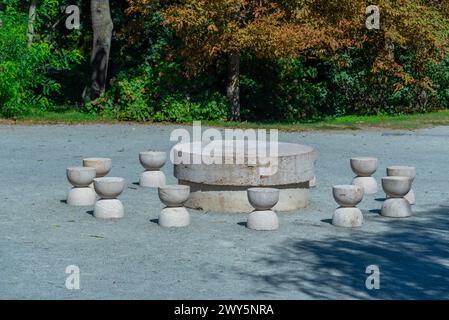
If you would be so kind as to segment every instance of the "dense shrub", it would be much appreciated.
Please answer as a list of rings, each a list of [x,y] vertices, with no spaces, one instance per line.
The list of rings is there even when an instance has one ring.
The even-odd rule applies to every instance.
[[[78,63],[81,59],[81,54],[76,50],[55,52],[48,43],[37,39],[31,46],[27,46],[26,40],[27,28],[27,16],[16,12],[13,8],[9,8],[5,13],[0,13],[0,18],[2,22],[0,37],[0,115],[7,117],[22,115],[32,110],[44,110],[50,106],[50,97],[56,92],[60,91],[60,85],[49,76],[49,70],[54,69],[63,69],[68,68],[71,63]]]
[[[225,118],[227,108],[226,99],[216,92],[210,93],[206,90],[201,94],[193,96],[188,93],[189,91],[178,90],[170,92],[168,87],[172,84],[169,79],[164,77],[164,72],[147,66],[140,68],[139,72],[123,72],[111,81],[109,90],[98,99],[88,104],[87,109],[92,112],[121,120],[148,121],[159,121],[188,122],[194,120],[214,120]],[[173,66],[164,66],[170,68]]]

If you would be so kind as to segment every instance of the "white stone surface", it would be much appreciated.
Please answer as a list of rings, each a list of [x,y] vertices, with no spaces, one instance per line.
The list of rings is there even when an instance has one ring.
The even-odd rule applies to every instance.
[[[101,178],[94,178],[94,186],[95,190],[99,196],[103,199],[112,199],[116,198],[123,192],[125,185],[125,181],[123,178],[115,177],[105,177]]]
[[[272,208],[276,205],[279,200],[279,190],[274,188],[249,188],[247,192],[249,203],[257,210],[268,210]]]
[[[174,176],[179,179],[179,183],[191,186],[191,195],[185,205],[189,207],[218,212],[227,212],[231,213],[250,212],[252,208],[248,201],[246,193],[249,187],[268,187],[280,189],[279,201],[275,209],[281,211],[291,211],[307,206],[309,195],[309,182],[315,176],[314,169],[314,163],[316,159],[316,154],[313,148],[309,146],[291,143],[279,143],[276,157],[264,151],[265,157],[257,158],[255,150],[245,145],[244,152],[237,151],[228,144],[221,141],[215,141],[211,143],[199,142],[176,145],[173,150],[173,156],[176,162],[181,156],[193,160],[195,156],[201,159],[211,155],[203,149],[211,144],[218,147],[222,154],[222,164],[180,164],[175,162],[174,169]],[[273,175],[264,174],[267,168],[272,169]],[[235,162],[239,158],[243,161],[239,164]]]
[[[416,176],[416,167],[410,166],[390,166],[386,168],[387,174],[387,176],[405,176],[410,178],[412,182],[413,182]]]
[[[359,176],[364,177],[368,177],[375,173],[378,167],[378,159],[373,157],[355,157],[350,159],[350,164],[351,168],[356,175]]]
[[[160,213],[158,221],[158,224],[163,227],[187,227],[190,223],[190,216],[186,208],[182,207],[165,207]]]
[[[405,196],[411,189],[412,181],[409,177],[399,176],[391,176],[387,177],[382,177],[382,186],[384,191],[388,197],[395,198],[401,198]]]
[[[158,170],[163,167],[166,161],[167,157],[166,153],[165,152],[157,151],[145,151],[139,153],[139,160],[142,166],[147,170]]]
[[[93,206],[95,203],[96,198],[96,194],[94,190],[89,187],[73,187],[69,192],[67,198],[67,204],[73,206]]]
[[[353,228],[362,226],[363,222],[363,215],[360,209],[353,207],[339,207],[334,213],[332,219],[332,224],[339,227]]]
[[[83,166],[86,167],[90,167],[95,168],[96,172],[96,177],[103,177],[107,175],[110,171],[112,167],[112,160],[109,158],[100,158],[96,157],[98,158],[87,158],[83,159]]]
[[[254,210],[248,200],[247,193],[247,187],[216,186],[192,183],[180,180],[180,184],[190,185],[191,189],[191,193],[185,204],[186,207],[208,211],[230,213],[248,213]],[[273,210],[278,211],[293,211],[307,206],[309,198],[309,189],[303,184],[294,185],[289,188],[279,188],[279,200]]]
[[[279,227],[279,223],[278,218],[276,212],[269,210],[256,210],[249,214],[246,225],[250,229],[262,231],[266,231],[277,230]]]
[[[139,185],[143,187],[151,187],[155,188],[163,186],[166,184],[166,177],[164,173],[161,171],[158,170],[154,171],[145,171],[140,174]]]
[[[370,176],[368,177],[361,176],[357,176],[352,180],[352,184],[355,185],[359,186],[363,189],[365,194],[369,195],[376,194],[378,190],[378,187],[377,182],[375,178]]]
[[[86,187],[90,185],[95,177],[96,174],[95,169],[91,168],[83,167],[69,167],[66,171],[66,175],[69,182],[75,187]]]
[[[271,175],[263,175],[260,169],[269,167],[270,166],[263,162],[272,160],[271,157],[263,157],[260,159],[255,159],[257,164],[248,164],[249,159],[254,159],[245,147],[245,153],[240,153],[224,144],[222,151],[223,154],[228,154],[228,157],[223,156],[222,164],[174,164],[174,174],[177,179],[192,182],[212,185],[231,186],[245,186],[250,187],[269,186],[274,187],[281,185],[295,184],[310,181],[315,176],[314,171],[314,163],[316,158],[316,154],[313,148],[306,145],[278,142],[277,165],[277,170],[275,174]],[[179,154],[184,154],[193,159],[193,155],[197,155],[201,157],[208,155],[202,153],[205,145],[196,142],[187,144],[180,144],[174,147],[175,160],[179,158]],[[243,159],[243,164],[238,164],[232,159],[239,158]],[[231,160],[233,164],[226,164],[226,157]],[[196,152],[195,145],[198,145],[199,152]],[[185,152],[191,148],[194,150],[190,152]],[[221,141],[216,142],[218,145]]]
[[[189,197],[190,191],[190,187],[185,185],[166,185],[158,188],[158,194],[161,201],[163,203],[168,207],[180,207],[186,202]]]
[[[413,185],[413,182],[416,176],[416,168],[412,166],[391,166],[387,167],[387,176],[405,176],[410,178]],[[415,194],[414,190],[412,189],[405,195],[405,199],[412,205],[414,205],[416,201]]]
[[[385,200],[382,206],[381,211],[381,215],[386,217],[399,218],[403,218],[410,217],[412,214],[411,206],[409,202],[404,198],[390,198]]]
[[[336,202],[342,207],[354,207],[362,201],[364,193],[363,189],[359,186],[355,185],[337,185],[333,187],[333,196]]]
[[[96,218],[107,219],[122,218],[124,215],[124,209],[123,205],[121,201],[117,199],[99,199],[95,204],[94,211],[94,215]]]
[[[378,188],[377,186],[377,182],[374,177],[370,175],[374,174],[378,167],[378,159],[373,157],[355,157],[350,159],[350,164],[351,168],[356,175],[352,182],[353,185],[359,186],[363,188],[365,194],[369,195],[377,193]]]

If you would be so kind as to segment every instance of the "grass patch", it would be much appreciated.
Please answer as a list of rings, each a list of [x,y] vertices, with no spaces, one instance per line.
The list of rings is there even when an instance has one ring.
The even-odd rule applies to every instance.
[[[396,115],[358,116],[348,116],[333,118],[327,118],[323,120],[315,121],[293,123],[271,122],[240,122],[212,121],[201,121],[204,126],[214,126],[234,128],[254,128],[277,129],[285,131],[333,130],[353,130],[369,128],[381,128],[411,130],[442,125],[449,125],[449,110],[443,110],[443,111],[420,114]],[[120,122],[113,119],[92,114],[85,113],[71,109],[65,109],[60,111],[44,112],[36,112],[13,120],[9,119],[0,119],[0,123],[9,124],[78,124],[101,123],[118,123],[141,124],[149,124],[150,122],[143,123],[129,122]],[[184,123],[188,126],[192,123]]]

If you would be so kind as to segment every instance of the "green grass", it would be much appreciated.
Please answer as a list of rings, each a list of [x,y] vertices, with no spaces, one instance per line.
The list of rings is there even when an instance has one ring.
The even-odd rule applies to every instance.
[[[324,130],[354,130],[368,128],[379,128],[402,129],[410,130],[441,125],[449,125],[449,110],[422,114],[417,114],[390,116],[383,115],[373,116],[347,116],[335,118],[329,118],[318,121],[291,123],[269,122],[271,123],[247,122],[202,121],[202,125],[210,125],[223,127],[256,128],[277,129],[287,131]],[[55,124],[62,123],[66,124],[101,123],[119,123],[119,121],[109,118],[101,117],[96,115],[83,113],[75,110],[62,110],[64,111],[44,112],[37,112],[12,120],[4,119],[0,119],[0,123],[37,124]],[[133,124],[139,124],[135,122],[129,122]]]

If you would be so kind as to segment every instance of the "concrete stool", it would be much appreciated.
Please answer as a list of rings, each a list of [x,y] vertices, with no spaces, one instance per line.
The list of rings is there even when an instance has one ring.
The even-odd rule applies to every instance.
[[[139,160],[141,164],[145,169],[145,171],[141,173],[139,181],[140,186],[145,187],[157,187],[164,186],[166,182],[166,178],[164,173],[160,169],[164,166],[167,157],[165,152],[151,151],[139,152]]]
[[[365,194],[373,194],[377,193],[377,183],[375,179],[372,175],[374,174],[378,167],[378,159],[371,157],[357,157],[355,158],[351,158],[350,161],[351,168],[356,175],[352,182],[353,185],[357,185],[363,188]]]
[[[356,227],[360,227],[363,223],[363,215],[360,209],[355,206],[362,201],[364,193],[363,188],[357,185],[337,185],[333,187],[333,196],[335,200],[340,206],[333,214],[332,223],[335,226],[351,228]]]
[[[279,228],[279,223],[278,218],[276,212],[272,210],[279,200],[279,190],[274,188],[249,188],[247,191],[248,200],[251,205],[255,210],[248,215],[247,222],[246,226],[250,229],[263,231],[276,230]]]
[[[98,178],[106,176],[110,171],[112,167],[112,160],[109,158],[87,158],[83,159],[83,166],[86,167],[90,167],[95,168],[96,172],[96,178]],[[93,182],[89,187],[93,188]]]
[[[412,215],[411,207],[410,203],[403,197],[411,190],[412,181],[409,177],[401,176],[392,176],[388,177],[382,177],[382,186],[387,196],[387,198],[383,204],[381,210],[381,215],[386,217],[401,218],[408,217]]]
[[[67,178],[73,187],[69,192],[67,198],[67,204],[73,206],[90,206],[94,205],[96,197],[95,193],[89,186],[92,182],[95,177],[96,172],[94,168],[82,167],[69,167],[66,171]]]
[[[416,168],[411,166],[390,166],[388,167],[387,168],[387,176],[402,176],[409,177],[411,180],[413,185],[413,182],[416,176]],[[416,201],[415,198],[415,193],[413,189],[413,188],[403,197],[412,205],[414,205]]]
[[[116,198],[123,192],[125,185],[125,181],[123,178],[113,177],[104,177],[102,178],[94,178],[94,186],[95,190],[100,197],[100,199],[95,203],[94,214],[96,218],[108,219],[113,218],[122,218],[124,215],[124,208],[122,202]]]
[[[190,216],[187,210],[184,205],[188,198],[190,193],[190,187],[183,185],[166,185],[158,188],[158,194],[161,202],[167,206],[160,212],[158,222],[160,226],[165,227],[187,227],[190,223]]]

